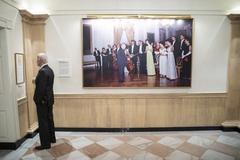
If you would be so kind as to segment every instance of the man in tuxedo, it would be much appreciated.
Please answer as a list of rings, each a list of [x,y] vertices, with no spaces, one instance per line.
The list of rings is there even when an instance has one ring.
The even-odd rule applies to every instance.
[[[192,53],[192,48],[190,42],[190,40],[189,39],[185,39],[186,48],[184,50],[182,56],[183,65],[182,72],[182,78],[185,79],[190,79],[191,77],[191,69]]]
[[[186,51],[187,46],[185,42],[185,36],[181,34],[180,37],[180,44],[179,47],[181,57],[184,51],[185,49]]]
[[[93,53],[95,57],[97,64],[97,68],[100,68],[101,70],[101,61],[100,52],[96,47],[94,50],[94,53]]]
[[[181,58],[182,60],[185,53],[186,55],[188,48],[185,42],[185,36],[181,34],[180,37],[179,52],[179,54]],[[180,73],[180,78],[184,78],[184,71],[183,69],[181,75]]]
[[[139,40],[138,50],[140,63],[140,74],[147,74],[146,65],[146,52],[145,54],[146,45],[142,42],[144,41]]]
[[[137,68],[138,54],[138,46],[136,44],[135,40],[133,40],[132,39],[131,44],[129,47],[129,52],[132,58],[132,59],[134,66],[134,73],[137,73]]]
[[[39,146],[35,147],[35,149],[40,150],[47,149],[51,148],[51,143],[56,143],[55,133],[54,129],[53,112],[54,96],[53,92],[54,74],[53,70],[48,66],[47,62],[47,57],[45,53],[39,53],[37,57],[37,64],[40,68],[36,77],[35,82],[36,88],[35,86],[34,98],[33,98],[36,105],[39,129],[40,143],[42,144]]]
[[[177,60],[180,58],[181,58],[180,50],[179,43],[177,41],[175,36],[172,36],[171,39],[172,41],[173,51],[175,59],[175,63],[177,64]]]

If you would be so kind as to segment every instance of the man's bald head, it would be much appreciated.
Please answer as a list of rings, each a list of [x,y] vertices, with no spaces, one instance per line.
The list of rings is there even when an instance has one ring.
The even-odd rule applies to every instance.
[[[37,65],[40,67],[43,65],[48,63],[48,59],[46,54],[44,53],[39,53],[37,56]]]

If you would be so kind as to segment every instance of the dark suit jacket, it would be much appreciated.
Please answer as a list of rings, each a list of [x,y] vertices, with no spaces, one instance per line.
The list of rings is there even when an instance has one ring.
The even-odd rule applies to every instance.
[[[130,54],[136,55],[136,53],[137,55],[139,51],[138,50],[138,46],[136,45],[134,45],[133,52],[132,51],[132,45],[130,45],[128,49]]]
[[[145,54],[146,45],[144,44],[142,44],[142,50],[141,48],[143,54],[144,52]],[[140,45],[137,46],[138,52],[139,54],[139,51]]]
[[[173,43],[174,51],[174,55],[176,52],[176,54],[180,52],[180,45],[179,41],[175,41],[174,45]]]
[[[181,46],[181,41],[179,46],[180,50],[182,56],[182,51],[186,52],[184,51],[188,49],[188,48],[186,44],[185,45],[185,41],[184,40]],[[185,52],[184,54],[186,54]]]
[[[122,67],[126,65],[127,63],[127,58],[126,58],[124,50],[120,48],[117,53],[117,65],[118,63],[119,67]]]
[[[36,77],[35,81],[36,89],[35,87],[34,97],[34,101],[37,106],[39,105],[43,105],[52,106],[54,103],[53,85],[54,81],[54,73],[52,69],[47,65],[46,65],[40,69]]]
[[[98,50],[96,51],[94,51],[94,55],[96,59],[96,61],[100,61],[100,51]]]

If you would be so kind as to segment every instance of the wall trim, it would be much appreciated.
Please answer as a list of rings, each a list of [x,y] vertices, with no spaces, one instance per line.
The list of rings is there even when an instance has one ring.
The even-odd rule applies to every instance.
[[[20,106],[28,102],[27,99],[27,97],[23,97],[25,98],[22,98],[18,100],[17,99],[18,106]]]
[[[148,13],[151,14],[155,14],[170,15],[168,14],[175,15],[183,14],[198,15],[212,15],[214,16],[219,15],[217,16],[221,15],[223,16],[228,14],[232,12],[231,11],[225,10],[184,10],[185,9],[179,10],[169,10],[160,9],[162,10],[156,9],[144,9],[144,12],[143,10],[135,9],[123,9],[119,8],[115,10],[106,8],[102,8],[100,9],[85,9],[69,10],[65,9],[61,10],[56,10],[50,9],[49,11],[51,16],[60,15],[78,15],[97,14],[114,14],[144,14]]]
[[[12,29],[13,27],[13,22],[10,20],[0,16],[0,27],[7,28],[8,29]]]
[[[56,126],[55,131],[60,131],[81,132],[158,132],[175,131],[196,131],[213,130],[223,130],[223,127],[221,126],[192,126],[190,127],[159,127],[141,128],[73,128],[61,127],[57,127]]]
[[[168,99],[189,98],[207,98],[205,97],[212,98],[227,98],[228,93],[176,93],[158,94],[132,94],[126,93],[128,94],[55,94],[55,98],[58,99],[103,99],[101,98],[108,99],[143,99],[141,98],[148,99]]]
[[[19,12],[22,17],[22,21],[32,25],[45,25],[45,21],[48,19],[49,15],[47,14],[32,14],[26,10],[19,10]]]

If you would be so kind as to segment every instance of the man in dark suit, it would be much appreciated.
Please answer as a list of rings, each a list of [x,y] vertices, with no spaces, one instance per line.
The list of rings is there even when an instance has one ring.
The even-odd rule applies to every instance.
[[[100,68],[101,70],[101,61],[100,52],[96,47],[94,50],[93,56],[94,54],[97,64],[97,68]]]
[[[144,41],[139,40],[138,50],[140,63],[140,74],[147,74],[146,65],[146,51],[145,53],[146,45],[142,42]]]
[[[180,48],[178,41],[177,41],[175,36],[172,36],[171,39],[172,41],[173,51],[175,59],[175,63],[177,64],[177,60],[181,58],[181,54],[179,53],[181,53]]]
[[[125,55],[125,52],[126,46],[127,45],[123,44],[122,43],[121,48],[120,47],[117,51],[117,58],[118,70],[119,82],[124,82],[125,77],[124,73],[124,69],[127,63],[127,59]]]
[[[134,66],[134,73],[137,73],[137,68],[138,54],[138,46],[136,44],[135,40],[133,40],[132,39],[131,44],[129,47],[129,52],[132,58],[132,59]]]
[[[191,77],[191,69],[192,53],[192,49],[191,44],[189,39],[185,39],[185,41],[184,41],[186,46],[183,52],[182,57],[183,64],[182,71],[182,78],[185,79],[190,79]]]
[[[53,113],[54,96],[53,92],[54,74],[53,70],[48,66],[47,61],[47,57],[45,53],[39,53],[37,57],[37,64],[40,68],[35,80],[35,84],[36,86],[34,94],[34,101],[37,107],[37,112],[39,128],[39,133],[41,145],[36,147],[35,148],[35,149],[40,150],[47,149],[51,148],[51,143],[55,143],[56,141],[54,128]]]
[[[180,36],[179,53],[180,57],[181,55],[181,59],[183,59],[183,56],[188,52],[188,48],[185,42],[185,37],[182,33]],[[184,77],[184,69],[182,69],[182,71],[180,75],[180,78],[183,79]]]

